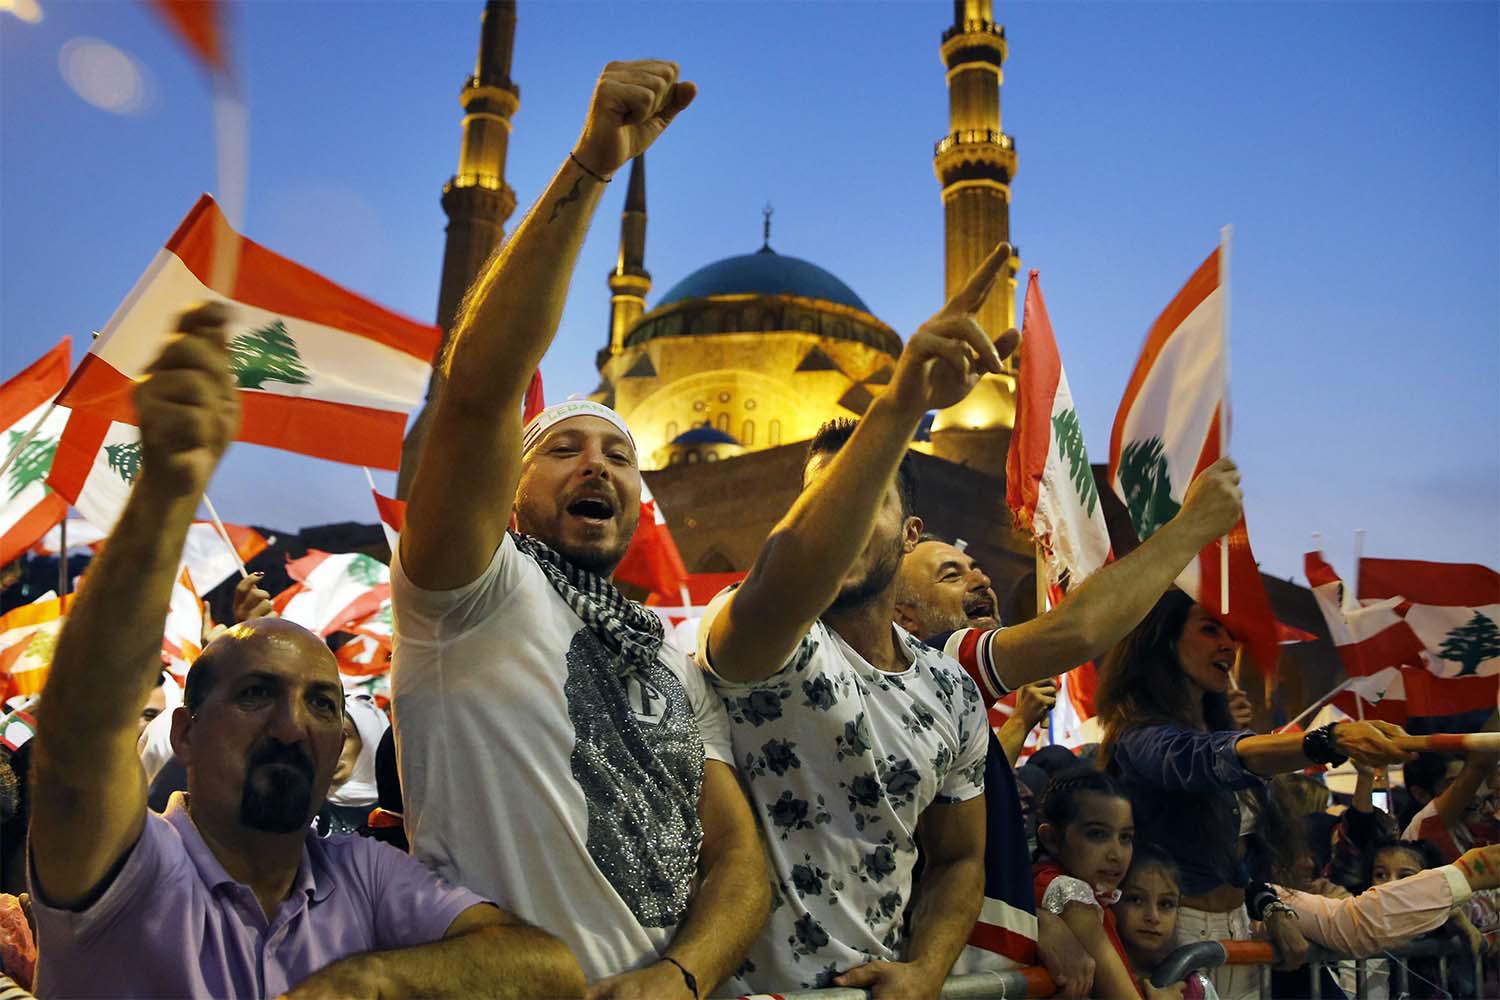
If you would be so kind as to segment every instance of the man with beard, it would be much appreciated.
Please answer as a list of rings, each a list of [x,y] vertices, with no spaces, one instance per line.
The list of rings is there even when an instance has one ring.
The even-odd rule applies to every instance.
[[[934,535],[923,535],[897,571],[895,622],[959,662],[984,693],[986,703],[997,703],[1014,712],[990,742],[986,772],[986,867],[984,911],[956,968],[967,973],[1043,961],[1069,997],[1088,992],[1093,966],[1068,928],[1050,914],[1036,912],[1022,808],[1012,767],[1035,718],[1036,686],[1105,652],[1141,620],[1175,578],[1206,544],[1226,534],[1242,515],[1239,475],[1232,461],[1224,457],[1194,480],[1177,515],[1131,553],[1099,569],[1075,588],[1061,605],[1025,623],[1002,629],[990,579],[972,556]],[[1252,710],[1248,698],[1237,689],[1230,696],[1237,723],[1248,726]]]
[[[1013,330],[993,345],[974,318],[1011,252],[1003,243],[986,259],[954,298],[907,341],[890,384],[859,421],[825,424],[810,444],[802,494],[768,537],[743,585],[711,601],[699,631],[699,664],[712,673],[730,717],[737,758],[763,826],[775,873],[776,902],[768,928],[752,948],[748,983],[765,993],[832,985],[866,987],[883,997],[935,999],[979,912],[983,880],[986,717],[979,689],[956,665],[893,624],[895,572],[921,533],[907,448],[924,413],[962,400],[984,372],[996,372],[1017,338]],[[919,841],[926,861],[920,882],[913,875]]]
[[[754,822],[735,775],[724,710],[685,655],[664,643],[660,618],[622,596],[607,579],[624,555],[639,518],[641,482],[635,443],[622,419],[607,407],[583,400],[554,405],[522,428],[521,403],[530,377],[556,332],[579,248],[609,176],[652,143],[696,93],[671,62],[611,63],[600,77],[581,138],[531,212],[475,282],[460,312],[392,570],[395,639],[393,699],[406,828],[415,854],[446,877],[468,884],[565,939],[579,956],[595,997],[683,1000],[708,995],[733,972],[763,921],[770,898]]]
[[[161,636],[181,550],[205,486],[239,423],[239,404],[226,347],[226,309],[212,305],[180,316],[177,331],[135,392],[143,452],[139,476],[113,535],[93,564],[58,641],[35,738],[31,811],[31,886],[40,944],[39,996],[236,997],[578,996],[584,984],[578,965],[560,942],[511,918],[473,893],[444,883],[404,853],[358,836],[319,839],[308,829],[329,788],[342,742],[342,691],[335,658],[317,635],[275,617],[237,626],[210,644],[189,672],[184,705],[173,715],[173,748],[187,766],[189,795],[175,794],[164,816],[148,812],[141,764],[135,753],[138,708],[160,671]]]

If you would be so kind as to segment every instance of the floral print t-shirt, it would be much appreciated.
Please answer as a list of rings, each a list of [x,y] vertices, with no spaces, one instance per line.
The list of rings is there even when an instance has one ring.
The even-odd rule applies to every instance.
[[[711,602],[700,626],[698,660],[708,671],[729,715],[736,763],[763,832],[773,881],[772,914],[735,981],[756,993],[827,987],[834,976],[870,961],[905,961],[904,916],[912,897],[918,819],[929,805],[961,802],[983,794],[988,721],[978,688],[954,661],[892,625],[911,665],[897,674],[874,668],[822,622],[816,623],[781,670],[761,682],[735,684],[713,675],[706,648],[711,620],[727,604],[728,592]]]

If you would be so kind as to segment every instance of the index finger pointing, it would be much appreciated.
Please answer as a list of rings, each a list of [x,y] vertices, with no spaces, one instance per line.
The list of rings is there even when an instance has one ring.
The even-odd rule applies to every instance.
[[[983,305],[1003,267],[1013,253],[1009,243],[1003,242],[996,246],[984,260],[969,276],[959,291],[952,296],[939,313],[940,316],[971,314],[977,311]]]

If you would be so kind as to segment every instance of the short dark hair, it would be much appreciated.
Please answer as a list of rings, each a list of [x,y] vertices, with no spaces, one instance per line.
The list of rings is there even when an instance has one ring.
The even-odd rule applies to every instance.
[[[1409,852],[1417,857],[1421,868],[1425,870],[1437,868],[1443,866],[1443,858],[1437,846],[1427,840],[1384,840],[1379,842],[1369,851],[1364,882],[1366,886],[1373,885],[1373,871],[1379,854],[1386,851],[1399,850]]]
[[[213,651],[205,650],[191,665],[186,676],[184,688],[184,704],[191,715],[195,715],[212,690],[216,681],[215,656]]]
[[[1164,872],[1180,889],[1181,878],[1179,865],[1171,855],[1154,843],[1139,841],[1134,844],[1132,860],[1126,879],[1136,872],[1154,869]]]
[[[830,455],[837,454],[852,436],[859,421],[849,418],[836,418],[823,423],[809,443],[808,453],[803,466],[816,455],[823,454]],[[898,467],[897,486],[903,517],[915,516],[917,508],[917,483],[914,465],[909,451],[904,454]]]
[[[1430,752],[1421,752],[1413,759],[1403,765],[1403,781],[1408,788],[1418,787],[1431,792],[1435,791],[1446,772],[1450,763],[1458,758],[1450,754]]]

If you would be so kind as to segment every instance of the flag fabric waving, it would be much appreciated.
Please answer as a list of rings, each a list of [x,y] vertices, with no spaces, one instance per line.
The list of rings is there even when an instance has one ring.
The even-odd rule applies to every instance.
[[[664,516],[643,477],[641,483],[640,516],[635,533],[626,552],[613,577],[616,582],[628,583],[669,599],[678,598],[688,581],[688,574],[678,549],[667,526]]]
[[[1033,534],[1042,552],[1055,602],[1061,598],[1064,581],[1073,586],[1111,559],[1110,541],[1078,417],[1045,306],[1036,270],[1031,271],[1025,299],[1015,423],[1008,453],[1006,475],[1007,501],[1018,529]]]
[[[189,667],[201,652],[205,625],[205,607],[195,587],[193,578],[186,567],[181,567],[173,587],[164,628],[162,650],[168,671],[180,684],[184,683]]]
[[[1369,676],[1389,667],[1421,667],[1423,663],[1423,645],[1398,612],[1400,599],[1389,599],[1361,606],[1320,552],[1309,552],[1304,555],[1304,571],[1347,673],[1351,676]]]
[[[1359,589],[1361,601],[1401,597],[1403,616],[1429,653],[1429,669],[1441,678],[1462,678],[1500,674],[1500,579],[1500,573],[1478,564],[1454,564],[1407,560],[1365,558],[1360,561]]]
[[[47,484],[74,506],[85,520],[107,534],[112,531],[126,503],[140,468],[141,450],[139,429],[131,424],[112,421],[91,412],[73,410],[61,434]]]
[[[312,549],[306,556],[288,563],[287,571],[296,582],[273,599],[274,608],[280,616],[324,636],[378,612],[381,603],[390,596],[390,567],[363,553],[332,554]]]
[[[34,695],[43,690],[58,636],[74,595],[61,599],[50,593],[31,603],[14,609],[0,617],[0,701],[19,695]]]
[[[71,407],[127,424],[136,420],[131,395],[134,380],[152,363],[170,332],[171,321],[189,301],[219,301],[233,307],[229,349],[243,410],[239,440],[347,463],[397,469],[407,415],[422,400],[440,338],[439,328],[403,318],[248,240],[241,240],[241,257],[232,293],[226,297],[209,288],[216,234],[229,228],[213,199],[204,194],[113,315],[60,398]]]
[[[1224,454],[1224,443],[1220,439],[1220,408],[1229,406],[1224,392],[1227,357],[1224,324],[1226,298],[1220,275],[1220,249],[1213,251],[1151,326],[1141,355],[1130,378],[1112,429],[1109,468],[1110,483],[1127,509],[1138,538],[1143,541],[1178,513],[1189,482]],[[1278,631],[1250,545],[1243,517],[1226,539],[1208,545],[1177,579],[1176,584],[1228,627],[1267,677],[1274,676],[1279,658]],[[1226,614],[1220,603],[1220,544],[1228,543],[1230,608]]]
[[[48,489],[45,483],[67,416],[67,409],[55,408],[39,428],[37,424],[67,380],[71,357],[71,341],[65,337],[58,345],[0,386],[0,462],[11,456],[34,426],[38,429],[0,478],[0,566],[11,562],[66,516],[67,502]]]
[[[224,526],[234,547],[233,554],[212,522],[199,521],[190,526],[182,554],[181,562],[197,595],[205,595],[238,571],[239,563],[248,563],[268,547],[268,541],[253,528],[232,524]]]
[[[225,5],[217,0],[152,0],[151,5],[199,61],[211,72],[227,72],[228,66],[225,20]]]

